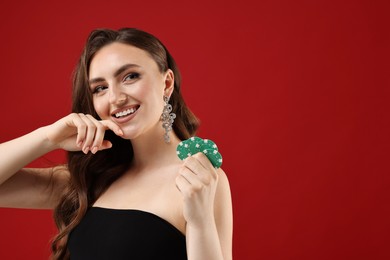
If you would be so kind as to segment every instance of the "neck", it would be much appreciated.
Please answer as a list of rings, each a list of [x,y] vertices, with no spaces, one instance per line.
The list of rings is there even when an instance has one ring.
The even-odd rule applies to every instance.
[[[134,155],[132,167],[133,169],[142,170],[162,167],[174,163],[178,163],[180,159],[176,156],[176,148],[180,141],[173,131],[170,132],[170,143],[165,143],[163,133],[157,130],[156,133],[152,133],[149,135],[145,135],[131,140],[132,145],[133,147]]]

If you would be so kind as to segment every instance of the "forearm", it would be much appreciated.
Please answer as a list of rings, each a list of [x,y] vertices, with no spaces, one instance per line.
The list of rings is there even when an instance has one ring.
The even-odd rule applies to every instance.
[[[216,226],[214,221],[210,221],[202,227],[192,227],[191,225],[187,225],[186,237],[187,241],[187,250],[188,260],[224,260],[223,256],[220,242]]]
[[[45,133],[45,128],[43,127],[23,136],[7,142],[0,144],[0,184],[4,183],[8,179],[22,168],[31,162],[45,154],[55,149],[56,148],[48,143]]]

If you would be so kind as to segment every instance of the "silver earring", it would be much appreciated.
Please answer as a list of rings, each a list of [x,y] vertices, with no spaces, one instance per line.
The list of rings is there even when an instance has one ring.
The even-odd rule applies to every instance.
[[[164,140],[167,144],[168,143],[170,142],[170,138],[169,133],[172,129],[172,127],[175,117],[176,119],[176,115],[175,113],[171,113],[172,109],[172,106],[167,102],[169,102],[169,98],[168,96],[164,96],[164,101],[165,103],[163,111],[161,118],[162,123],[162,127],[165,129]]]

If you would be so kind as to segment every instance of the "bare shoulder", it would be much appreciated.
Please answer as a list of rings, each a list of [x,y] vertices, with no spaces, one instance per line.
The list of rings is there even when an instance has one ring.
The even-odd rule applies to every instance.
[[[217,188],[216,199],[226,199],[230,200],[231,198],[231,194],[229,181],[225,171],[220,168],[217,170],[218,176],[218,184]]]
[[[232,225],[232,202],[230,186],[228,178],[225,172],[220,168],[217,170],[218,176],[218,183],[216,192],[215,197],[215,201],[214,205],[215,209],[215,216],[217,223],[221,223],[221,226],[225,227]]]
[[[58,166],[47,168],[23,168],[0,186],[0,207],[20,208],[53,209],[58,203],[60,198],[62,197],[69,182],[69,171],[65,165]]]
[[[217,170],[218,174],[218,183],[216,192],[215,197],[215,205],[214,203],[215,210],[215,214],[217,222],[224,223],[227,225],[232,225],[232,202],[230,186],[228,178],[225,172],[220,168]]]
[[[222,251],[225,259],[232,259],[232,247],[233,225],[233,212],[232,205],[231,192],[228,178],[226,174],[222,169],[218,169],[218,184],[215,197],[215,219],[218,232],[220,240]]]

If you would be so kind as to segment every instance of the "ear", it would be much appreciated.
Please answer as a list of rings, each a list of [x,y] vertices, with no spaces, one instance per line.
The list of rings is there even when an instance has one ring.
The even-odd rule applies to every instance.
[[[172,70],[170,69],[169,68],[165,74],[165,75],[164,84],[165,82],[164,89],[164,95],[170,97],[173,92],[174,88],[174,74]]]

